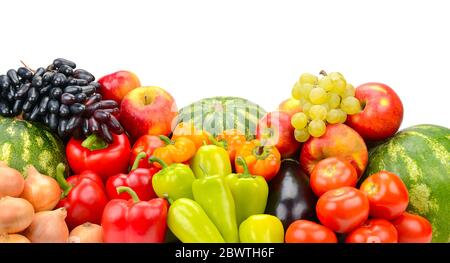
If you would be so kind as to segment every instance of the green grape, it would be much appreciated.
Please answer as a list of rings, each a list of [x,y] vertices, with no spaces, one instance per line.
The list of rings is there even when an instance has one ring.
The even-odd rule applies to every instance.
[[[317,84],[318,80],[318,77],[312,74],[308,73],[304,73],[300,76],[299,81],[299,83],[302,84],[309,84],[313,85]]]
[[[324,76],[324,77],[320,79],[318,84],[319,86],[320,87],[327,91],[330,91],[334,89],[334,84],[332,80],[329,76]]]
[[[327,95],[327,102],[330,108],[332,109],[337,108],[340,104],[341,99],[339,95],[338,94],[329,92]]]
[[[322,104],[326,102],[327,100],[327,95],[326,91],[322,88],[321,87],[317,87],[313,89],[312,89],[309,94],[309,98],[312,104]]]
[[[341,109],[346,112],[346,113],[351,115],[359,113],[361,110],[361,106],[359,100],[354,97],[347,97],[343,99],[341,105]]]
[[[302,112],[298,112],[293,115],[291,119],[291,125],[296,129],[301,129],[305,128],[308,122],[308,118],[306,114]]]
[[[339,109],[340,111],[340,115],[341,119],[340,119],[339,123],[345,123],[345,122],[347,118],[347,114],[343,111]]]
[[[308,131],[312,137],[319,137],[323,135],[326,131],[326,125],[324,121],[320,120],[313,120],[309,123],[308,127]]]
[[[353,85],[348,83],[347,82],[346,88],[344,92],[341,96],[342,96],[342,98],[350,97],[354,97],[355,95],[355,89]]]
[[[342,119],[341,114],[343,113],[345,114],[342,110],[338,109],[331,109],[327,114],[327,115],[326,119],[328,123],[333,124],[339,123],[341,120]]]
[[[295,129],[294,133],[295,139],[299,142],[305,142],[309,139],[310,135],[308,131],[308,129],[304,128],[302,129]]]
[[[296,82],[293,87],[292,90],[291,94],[293,98],[297,99],[297,100],[301,98],[301,96],[300,87],[301,87],[298,82]]]
[[[309,114],[312,120],[323,120],[326,118],[327,114],[327,110],[324,106],[320,105],[314,105],[310,108],[309,113]]]
[[[302,111],[308,116],[309,115],[309,111],[312,105],[310,102],[306,102],[302,107]]]
[[[312,89],[313,89],[313,85],[308,83],[300,85],[299,90],[299,92],[300,98],[309,99],[309,95]]]
[[[337,94],[341,95],[345,92],[347,84],[347,83],[344,77],[341,73],[337,72],[332,72],[327,75],[331,78],[332,82],[333,80],[334,87],[332,91]]]
[[[345,80],[345,78],[343,74],[339,72],[330,72],[332,73],[328,73],[327,76],[328,76],[332,79],[334,79],[332,80],[338,79],[340,78]]]
[[[330,110],[330,107],[328,103],[324,103],[320,105],[326,109],[326,111],[328,111]]]

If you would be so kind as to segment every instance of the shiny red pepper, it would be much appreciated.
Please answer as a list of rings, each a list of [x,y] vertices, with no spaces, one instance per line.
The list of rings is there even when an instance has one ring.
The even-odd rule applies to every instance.
[[[153,189],[152,184],[152,176],[161,169],[154,167],[148,169],[144,168],[137,168],[139,163],[143,159],[148,162],[145,158],[147,153],[141,152],[136,156],[135,161],[133,165],[129,174],[120,174],[113,176],[109,177],[106,183],[106,191],[109,199],[121,199],[128,200],[132,197],[126,192],[118,194],[116,189],[120,186],[127,186],[134,190],[141,201],[142,200],[147,201],[153,198],[157,197]]]
[[[63,191],[61,200],[57,205],[57,207],[65,207],[67,211],[66,223],[70,229],[87,222],[99,224],[101,221],[103,210],[108,201],[101,178],[98,175],[91,171],[85,171],[78,175],[71,176],[66,180],[64,176],[65,165],[59,164],[57,167],[56,179]]]
[[[128,137],[124,134],[117,135],[113,133],[113,143],[108,144],[94,133],[83,141],[71,138],[66,147],[66,154],[69,165],[75,174],[79,174],[87,170],[93,171],[101,177],[103,181],[106,181],[109,176],[127,172],[129,162],[131,147]]]
[[[153,154],[153,153],[155,149],[161,147],[165,146],[165,143],[161,140],[159,136],[149,135],[145,135],[141,137],[140,137],[134,144],[131,151],[130,166],[134,165],[134,161],[139,153],[143,152],[146,154],[146,158],[140,160],[139,165],[138,163],[138,168],[149,168],[154,166],[146,160]]]
[[[149,201],[140,201],[136,193],[130,187],[117,187],[118,193],[126,192],[133,198],[127,201],[120,199],[111,200],[105,207],[101,223],[104,235],[104,241],[108,243],[160,243],[164,242],[166,230],[166,226],[168,207],[168,202],[164,199],[160,198],[156,198]]]

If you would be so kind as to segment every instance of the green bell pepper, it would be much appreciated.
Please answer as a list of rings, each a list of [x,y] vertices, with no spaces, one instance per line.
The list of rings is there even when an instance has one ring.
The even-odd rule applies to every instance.
[[[174,201],[178,199],[183,197],[193,199],[192,188],[192,184],[195,179],[195,177],[192,171],[188,165],[181,164],[175,163],[168,166],[164,161],[157,157],[152,156],[149,159],[150,162],[155,162],[159,163],[163,167],[160,171],[153,176],[152,181],[153,188],[157,196],[161,198],[169,198]]]
[[[232,193],[236,208],[236,219],[238,226],[251,215],[259,214],[263,214],[266,207],[268,196],[268,185],[264,177],[260,176],[254,176],[249,173],[248,167],[245,161],[242,157],[238,157],[236,161],[238,165],[242,166],[245,171],[241,174],[229,174],[224,178]]]
[[[204,172],[210,175],[219,175],[226,176],[232,172],[231,164],[228,153],[224,148],[214,145],[204,145],[199,148],[197,152],[192,159],[190,165],[197,179],[207,176]]]
[[[193,200],[186,198],[180,198],[172,203],[169,209],[167,223],[170,230],[178,239],[184,243],[223,243],[225,242],[219,231],[199,204]]]
[[[249,217],[244,221],[242,223],[239,228],[239,233],[240,239],[242,243],[284,243],[284,229],[282,224],[280,220],[276,217],[271,215],[263,214],[259,214],[257,215],[253,215]]]
[[[238,226],[236,222],[236,218],[235,205],[232,194],[222,175],[216,175],[212,176],[207,176],[203,178],[195,180],[192,185],[192,190],[195,201],[199,203],[208,216],[218,229],[225,241],[231,243],[235,243],[239,242]]]

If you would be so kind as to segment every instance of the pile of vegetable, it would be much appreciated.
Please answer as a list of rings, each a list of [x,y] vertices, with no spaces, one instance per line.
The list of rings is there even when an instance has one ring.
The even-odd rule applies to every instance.
[[[367,83],[354,88],[339,72],[322,73],[320,78],[308,73],[302,74],[292,90],[292,97],[282,102],[277,110],[268,112],[253,102],[237,97],[217,97],[203,99],[179,110],[173,97],[161,87],[142,86],[137,76],[130,71],[118,71],[96,80],[91,73],[76,68],[76,63],[66,59],[57,59],[48,67],[34,70],[26,66],[10,70],[0,79],[0,242],[39,243],[69,242],[76,243],[125,242],[137,243],[190,242],[235,243],[239,242],[278,243],[361,243],[450,242],[448,198],[450,186],[450,129],[434,125],[418,125],[398,132],[403,116],[403,105],[394,90],[382,83]]]

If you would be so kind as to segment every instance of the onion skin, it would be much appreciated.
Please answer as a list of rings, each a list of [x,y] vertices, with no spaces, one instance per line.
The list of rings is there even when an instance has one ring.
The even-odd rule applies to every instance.
[[[20,232],[24,230],[32,223],[34,214],[34,209],[31,203],[24,199],[13,197],[8,196],[0,198],[0,233],[16,233]]]
[[[22,235],[18,234],[9,234],[3,233],[5,234],[0,234],[0,243],[31,243],[29,239]]]
[[[4,162],[0,161],[0,198],[6,196],[16,197],[20,196],[24,188],[25,181],[23,177],[20,172],[14,169],[7,166]]]
[[[65,219],[67,212],[65,208],[61,208],[51,211],[44,211],[36,213],[30,226],[24,231],[24,235],[33,243],[65,243],[68,241],[69,231]]]
[[[70,233],[69,239],[69,243],[103,243],[103,230],[101,226],[96,224],[93,224],[88,222],[78,226],[73,229]]]
[[[27,167],[27,174],[23,191],[20,197],[25,199],[29,201],[33,206],[36,212],[47,211],[52,210],[56,206],[60,199],[61,194],[61,190],[56,180],[52,177],[40,174],[34,166],[31,165]]]

